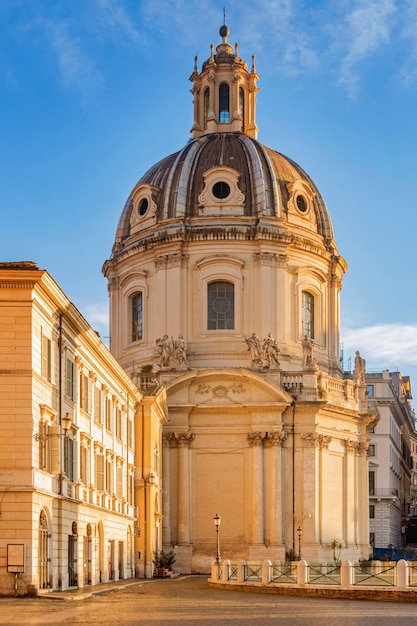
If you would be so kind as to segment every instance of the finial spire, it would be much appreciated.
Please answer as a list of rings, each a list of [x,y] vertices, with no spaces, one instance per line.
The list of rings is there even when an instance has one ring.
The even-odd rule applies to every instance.
[[[223,24],[226,25],[226,9],[227,8],[223,7],[223,14],[224,20]]]

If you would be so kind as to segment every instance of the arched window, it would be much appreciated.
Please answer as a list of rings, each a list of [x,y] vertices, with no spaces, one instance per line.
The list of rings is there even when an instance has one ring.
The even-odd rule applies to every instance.
[[[131,300],[131,313],[132,317],[131,334],[131,341],[137,341],[143,339],[143,296],[142,292],[138,292]]]
[[[226,281],[216,281],[208,284],[207,299],[207,318],[208,330],[233,329],[235,325],[234,293],[234,284]]]
[[[204,128],[208,127],[207,126],[207,120],[208,116],[210,113],[210,89],[206,88],[204,92]]]
[[[244,102],[244,91],[242,87],[240,87],[239,90],[239,113],[241,117],[242,121],[242,131],[244,128],[245,117]]]
[[[219,123],[229,123],[230,119],[229,106],[229,85],[223,82],[219,87]]]
[[[301,312],[302,332],[302,337],[306,336],[310,338],[310,339],[314,339],[314,295],[307,291],[302,291],[302,308]]]

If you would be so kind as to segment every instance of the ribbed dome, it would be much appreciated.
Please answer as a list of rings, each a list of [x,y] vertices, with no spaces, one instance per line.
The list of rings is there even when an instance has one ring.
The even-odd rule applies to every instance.
[[[289,201],[295,193],[294,207],[299,203],[297,193],[305,194],[310,208],[306,227],[311,233],[312,229],[323,237],[326,247],[333,244],[333,231],[328,210],[325,203],[313,181],[298,164],[279,153],[265,146],[255,139],[239,133],[213,133],[192,140],[181,150],[159,161],[144,174],[130,195],[120,218],[116,235],[116,252],[134,232],[136,241],[149,237],[151,231],[155,234],[155,229],[174,220],[178,227],[178,219],[185,221],[190,228],[195,221],[195,227],[199,229],[232,219],[235,225],[246,223],[255,229],[260,218],[269,218],[267,227],[272,228],[274,224],[281,229],[288,220]],[[242,198],[241,209],[237,214],[223,209],[225,202],[219,202],[219,211],[212,210],[209,217],[202,210],[202,197],[205,187],[205,176],[207,172],[214,172],[217,168],[221,172],[234,172],[236,177],[236,188]],[[145,219],[147,206],[140,205],[140,191],[147,188],[154,204],[154,218],[152,223]],[[303,206],[300,205],[299,217],[303,217]],[[197,223],[193,218],[202,218],[206,221]]]

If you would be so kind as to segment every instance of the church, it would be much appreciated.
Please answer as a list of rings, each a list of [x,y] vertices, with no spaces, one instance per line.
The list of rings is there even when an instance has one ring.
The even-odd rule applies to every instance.
[[[353,380],[344,380],[339,356],[340,328],[340,293],[347,264],[338,251],[329,211],[317,186],[299,164],[257,140],[256,101],[258,76],[254,56],[249,66],[229,40],[230,30],[224,23],[220,29],[220,41],[200,67],[196,57],[192,74],[193,120],[190,139],[184,147],[153,165],[131,191],[120,217],[111,254],[102,267],[109,288],[111,352],[151,404],[155,394],[166,393],[166,412],[160,446],[162,482],[150,501],[141,494],[147,485],[137,480],[138,526],[155,536],[154,549],[175,550],[177,569],[184,573],[208,573],[216,553],[215,515],[221,516],[221,558],[254,560],[295,558],[301,556],[307,560],[332,560],[331,542],[342,544],[343,558],[362,559],[369,556],[368,485],[368,432],[376,416],[368,403],[360,355]],[[138,550],[138,572],[146,573],[146,556]]]

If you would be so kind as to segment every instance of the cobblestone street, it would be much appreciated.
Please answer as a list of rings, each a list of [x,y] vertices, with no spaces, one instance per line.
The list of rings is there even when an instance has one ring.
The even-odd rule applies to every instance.
[[[117,590],[93,590],[94,595],[88,596],[63,594],[33,599],[0,599],[0,623],[4,626],[42,626],[60,624],[85,624],[106,626],[113,623],[122,626],[195,626],[213,626],[219,624],[270,626],[274,624],[285,624],[285,626],[335,624],[339,626],[357,626],[365,623],[369,626],[401,626],[417,624],[417,609],[415,604],[387,603],[364,601],[315,599],[220,590],[209,588],[205,576],[183,577],[172,580],[157,580],[141,581]]]

